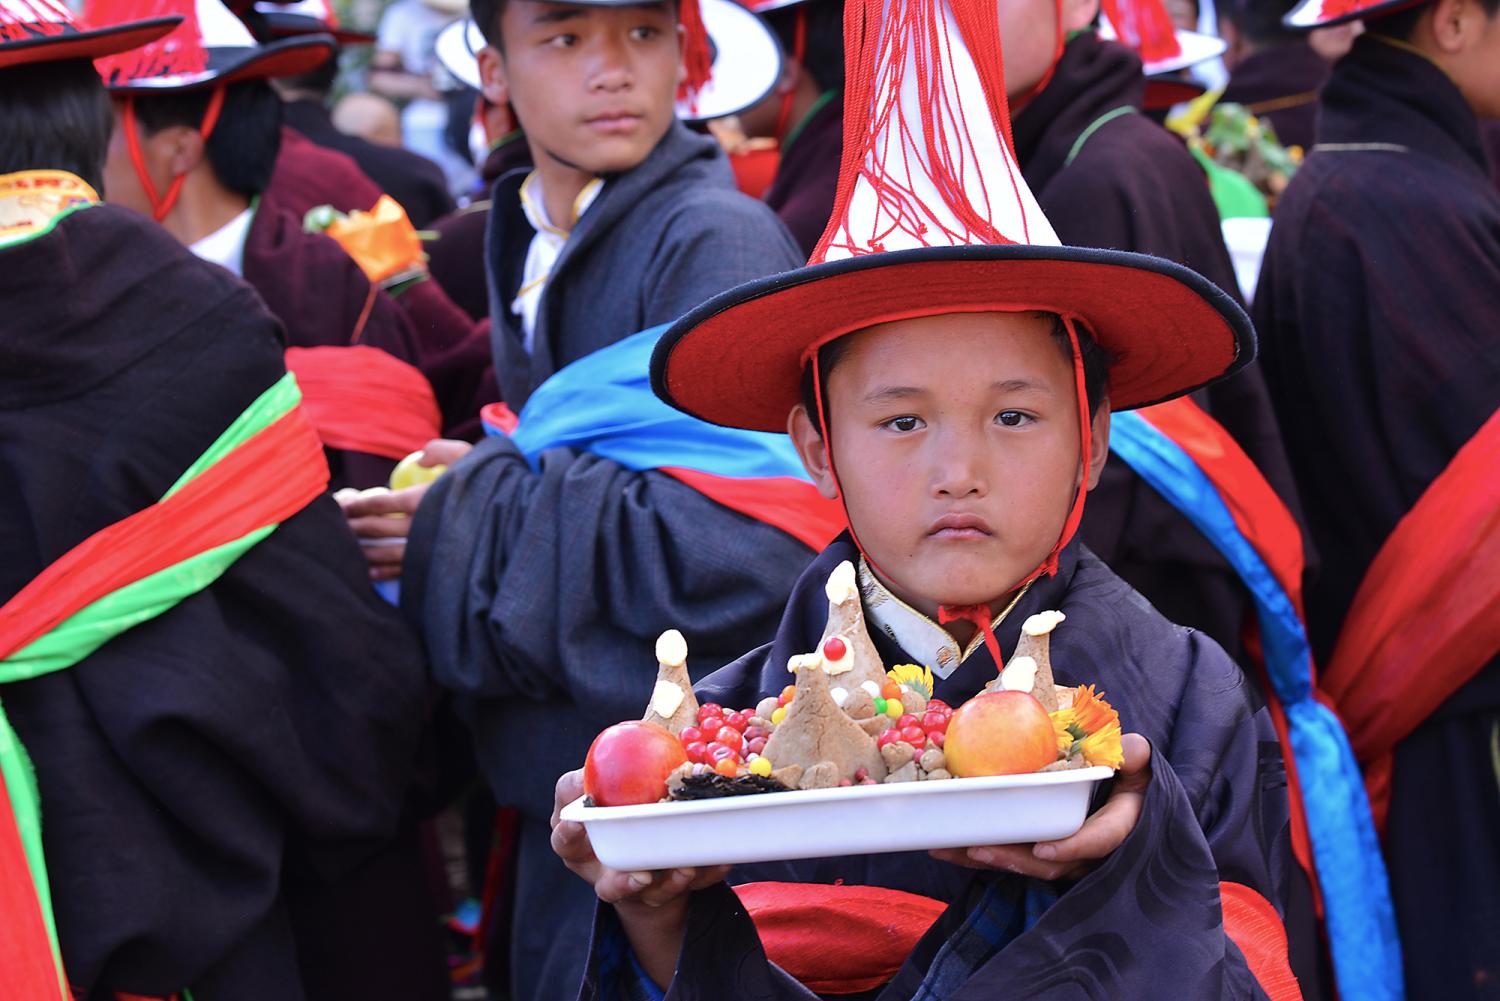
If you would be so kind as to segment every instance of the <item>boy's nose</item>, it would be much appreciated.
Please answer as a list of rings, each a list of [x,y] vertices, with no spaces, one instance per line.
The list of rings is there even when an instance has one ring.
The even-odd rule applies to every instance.
[[[627,54],[623,46],[613,40],[605,40],[600,42],[596,51],[589,79],[590,88],[595,91],[614,92],[628,89],[631,85],[633,78]]]
[[[934,497],[950,499],[982,497],[988,493],[988,479],[984,458],[978,447],[980,441],[964,434],[943,435],[944,441],[935,443],[935,464],[931,482]]]

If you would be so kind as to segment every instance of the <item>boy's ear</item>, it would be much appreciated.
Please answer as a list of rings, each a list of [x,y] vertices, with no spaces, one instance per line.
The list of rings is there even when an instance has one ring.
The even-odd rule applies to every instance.
[[[828,458],[823,439],[814,426],[804,405],[799,403],[791,411],[788,421],[788,433],[806,470],[822,496],[830,500],[838,499],[838,491],[833,474],[828,464]]]
[[[1087,489],[1092,490],[1097,486],[1108,458],[1111,412],[1109,399],[1105,397],[1100,403],[1097,411],[1091,422],[1090,463],[1087,473]]]
[[[493,105],[502,106],[508,104],[510,99],[504,59],[498,50],[492,45],[486,45],[477,52],[477,59],[481,80],[483,96]]]

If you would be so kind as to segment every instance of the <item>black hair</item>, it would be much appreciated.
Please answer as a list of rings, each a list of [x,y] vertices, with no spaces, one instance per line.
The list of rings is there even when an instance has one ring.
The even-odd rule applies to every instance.
[[[1099,406],[1108,389],[1108,371],[1116,358],[1096,341],[1086,327],[1081,324],[1075,324],[1084,376],[1085,390],[1091,415],[1097,415]],[[817,357],[821,384],[826,387],[831,374],[853,343],[852,334],[835,339],[819,349]],[[822,435],[812,368],[811,364],[804,369],[801,385],[802,401],[814,428]],[[1066,326],[1058,314],[1047,314],[1052,321],[1051,338],[1072,365],[1072,349]]]
[[[772,10],[762,15],[764,21],[777,37],[784,51],[790,55],[795,51],[796,28],[799,17],[806,19],[805,53],[803,63],[821,91],[827,92],[843,86],[845,78],[845,57],[843,23],[843,0],[805,0],[800,3]]]
[[[488,43],[503,54],[504,48],[500,24],[508,0],[470,0],[470,15]],[[673,9],[678,6],[678,0],[660,0]],[[658,0],[640,0],[641,3],[650,4]]]
[[[279,151],[283,104],[265,80],[247,80],[227,86],[220,116],[206,143],[206,156],[219,182],[230,190],[247,197],[259,195],[268,188]],[[136,116],[147,136],[168,127],[181,126],[197,129],[203,124],[213,90],[205,88],[186,92],[135,96]]]
[[[0,174],[39,169],[65,170],[78,176],[102,194],[104,165],[114,119],[110,99],[91,61],[82,59],[19,66],[0,70]]]
[[[277,88],[283,93],[307,92],[325,100],[332,91],[340,71],[340,59],[337,51],[317,67],[302,74],[278,78],[276,82]]]
[[[1387,14],[1378,14],[1365,17],[1365,27],[1369,32],[1400,41],[1410,41],[1419,23],[1430,7],[1432,3],[1420,0],[1409,6],[1403,6]],[[1480,4],[1489,18],[1493,19],[1500,10],[1500,0],[1480,0]]]
[[[1281,19],[1297,5],[1298,0],[1226,0],[1219,9],[1221,16],[1228,20],[1249,43],[1258,46],[1286,42],[1298,41],[1304,38],[1304,34],[1285,27]]]

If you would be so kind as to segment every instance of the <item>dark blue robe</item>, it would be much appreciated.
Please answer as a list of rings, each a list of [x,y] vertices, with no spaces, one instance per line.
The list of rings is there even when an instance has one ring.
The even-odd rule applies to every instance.
[[[1140,822],[1121,848],[1086,877],[1065,890],[1039,921],[995,954],[980,958],[964,986],[946,998],[1245,998],[1262,997],[1238,950],[1223,933],[1218,891],[1220,880],[1244,883],[1281,908],[1295,867],[1290,850],[1285,770],[1269,716],[1236,664],[1205,634],[1171,624],[1077,541],[1063,551],[1058,574],[1035,583],[996,631],[1003,651],[1014,650],[1022,621],[1040,610],[1061,609],[1068,618],[1051,636],[1051,657],[1058,684],[1096,684],[1119,711],[1124,730],[1144,734],[1153,744],[1153,775]],[[962,869],[921,854],[893,854],[736,867],[730,882],[772,880],[877,885],[931,896],[951,905],[881,994],[882,1001],[913,998],[936,954],[991,885],[1008,892],[1022,890],[1022,878]],[[757,936],[732,895],[717,887],[696,895],[670,1001],[729,997],[807,999],[814,996],[765,960]],[[749,707],[788,684],[787,659],[816,647],[828,616],[824,582],[838,562],[859,557],[846,535],[822,552],[799,581],[774,641],[699,683],[699,700]],[[579,997],[615,1001],[632,974],[601,976],[601,961],[614,946],[618,925],[612,908],[600,906],[590,967]],[[938,681],[936,696],[959,705],[995,676],[996,666],[982,646],[947,679]],[[887,665],[914,659],[877,630],[872,638]]]

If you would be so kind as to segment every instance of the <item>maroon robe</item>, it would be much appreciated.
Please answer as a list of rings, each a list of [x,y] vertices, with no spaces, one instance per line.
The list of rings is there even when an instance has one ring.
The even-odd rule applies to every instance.
[[[1497,187],[1500,187],[1500,119],[1488,119],[1481,122],[1481,137],[1487,157],[1490,174]]]
[[[268,193],[275,196],[282,209],[293,213],[299,222],[310,209],[323,205],[330,205],[343,212],[370,210],[383,192],[363,173],[352,159],[345,154],[316,145],[291,128],[283,127],[281,131],[281,145]]]
[[[827,93],[802,123],[790,132],[783,144],[775,178],[763,199],[778,215],[809,257],[827,226],[834,202],[842,154],[843,124],[842,90]]]
[[[288,347],[342,346],[357,343],[384,350],[397,358],[422,369],[423,357],[407,316],[386,294],[373,287],[357,264],[330,237],[304,232],[298,216],[284,209],[272,191],[262,197],[246,237],[242,269],[244,280],[254,287],[285,329]],[[395,461],[363,453],[330,450],[331,487],[384,485]]]
[[[1252,113],[1271,124],[1279,142],[1285,147],[1298,146],[1307,151],[1313,146],[1318,94],[1330,71],[1330,65],[1302,39],[1270,46],[1248,56],[1234,67],[1220,102],[1242,104]]]
[[[489,316],[489,299],[484,257],[484,236],[489,217],[490,200],[487,196],[438,220],[429,229],[435,233],[427,245],[429,271],[451,300],[476,320]],[[480,174],[487,187],[504,174],[514,170],[532,168],[530,151],[523,134],[518,131],[495,147],[481,167]]]

